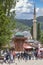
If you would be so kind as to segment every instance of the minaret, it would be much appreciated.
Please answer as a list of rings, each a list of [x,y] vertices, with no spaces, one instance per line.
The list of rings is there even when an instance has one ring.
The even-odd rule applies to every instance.
[[[33,24],[33,39],[36,40],[37,38],[37,26],[36,15],[36,11],[35,2],[34,4],[34,13]]]

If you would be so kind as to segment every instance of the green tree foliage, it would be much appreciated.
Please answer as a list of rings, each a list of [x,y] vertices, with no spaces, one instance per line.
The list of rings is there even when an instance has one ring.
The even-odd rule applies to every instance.
[[[12,21],[10,16],[9,18],[10,14],[10,10],[13,6],[13,3],[16,3],[14,1],[16,0],[0,0],[0,49],[3,45],[7,45],[5,44],[9,43],[9,41],[11,38],[11,34],[12,34],[11,30],[14,29],[15,25],[14,21],[13,23]],[[7,13],[7,17],[6,15]],[[15,4],[14,5],[15,7]]]
[[[3,7],[1,7],[6,15],[9,16],[10,16],[10,11],[14,6],[15,8],[16,0],[0,0],[0,5]]]
[[[6,15],[5,17],[5,13],[4,15],[3,11],[0,11],[0,47],[5,44],[8,43],[8,42],[10,38],[11,34],[10,30],[11,30],[9,26],[10,20]]]
[[[21,31],[30,30],[30,27],[25,25],[26,24],[24,24],[20,22],[16,21],[15,25],[17,29],[19,29]]]
[[[40,40],[43,45],[43,32],[41,32],[41,35]]]

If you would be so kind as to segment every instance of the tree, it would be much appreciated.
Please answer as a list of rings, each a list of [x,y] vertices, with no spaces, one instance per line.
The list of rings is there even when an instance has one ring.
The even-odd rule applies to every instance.
[[[5,15],[2,10],[1,12],[0,10],[0,48],[1,48],[3,44],[4,46],[7,42],[8,44],[8,42],[10,38],[11,34],[9,26],[10,21],[8,17],[6,16]]]
[[[11,17],[9,17],[10,15],[10,9],[12,8],[14,0],[0,0],[0,49],[3,45],[7,45],[5,44],[9,43],[9,40],[11,39],[11,35],[12,33],[11,31],[13,27],[14,26],[16,25],[14,24],[15,25],[11,24],[15,22],[12,22]],[[7,17],[6,15],[7,13]],[[15,6],[15,5],[14,4],[14,6]],[[7,10],[8,10],[8,11],[7,12]]]
[[[40,42],[43,44],[43,32],[41,32]]]
[[[15,7],[16,4],[16,0],[0,0],[0,5],[2,5],[3,10],[6,15],[9,16],[10,16],[10,10],[14,7]]]

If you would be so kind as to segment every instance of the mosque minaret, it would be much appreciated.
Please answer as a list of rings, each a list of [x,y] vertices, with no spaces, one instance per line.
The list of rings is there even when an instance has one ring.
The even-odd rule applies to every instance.
[[[37,40],[37,25],[36,14],[36,7],[34,3],[34,12],[33,23],[33,39],[36,40]]]

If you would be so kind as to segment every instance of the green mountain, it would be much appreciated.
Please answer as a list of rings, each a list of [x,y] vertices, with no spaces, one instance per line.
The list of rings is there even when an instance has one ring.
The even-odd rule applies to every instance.
[[[16,19],[16,24],[18,24],[17,27],[19,24],[20,28],[21,26],[24,27],[26,26],[27,28],[26,29],[31,27],[33,23],[33,19],[29,20],[20,19]],[[41,30],[43,30],[43,16],[40,16],[36,18],[38,20],[36,21],[40,23]]]
[[[20,31],[29,30],[30,30],[30,27],[20,22],[16,21],[15,25],[17,30],[18,28]]]

